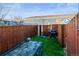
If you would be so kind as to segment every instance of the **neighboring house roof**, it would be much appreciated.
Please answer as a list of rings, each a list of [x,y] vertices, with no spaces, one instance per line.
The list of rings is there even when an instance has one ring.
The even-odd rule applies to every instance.
[[[12,21],[9,21],[4,20],[0,21],[0,26],[11,26],[16,25],[16,22]]]

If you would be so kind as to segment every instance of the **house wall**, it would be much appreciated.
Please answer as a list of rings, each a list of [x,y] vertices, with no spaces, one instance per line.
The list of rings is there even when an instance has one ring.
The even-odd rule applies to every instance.
[[[43,27],[43,31],[47,33],[51,31],[50,30],[51,25],[44,25]],[[58,31],[58,25],[53,24],[55,25],[53,25],[52,23],[52,29],[54,29]]]
[[[52,24],[52,29],[54,29],[58,31],[58,25],[54,24]]]
[[[46,33],[50,32],[50,28],[49,30],[50,25],[43,25],[43,32]]]
[[[21,26],[0,26],[0,53],[2,53],[14,47],[19,43],[23,41],[24,39],[30,36],[36,35],[37,33],[37,26],[33,26],[27,25],[28,26],[24,25],[26,26],[23,25]]]

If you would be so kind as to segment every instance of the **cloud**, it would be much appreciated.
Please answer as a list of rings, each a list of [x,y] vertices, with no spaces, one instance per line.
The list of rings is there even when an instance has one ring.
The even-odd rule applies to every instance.
[[[14,3],[16,4],[4,4],[7,8],[11,8],[10,13],[9,11],[8,17],[11,16],[17,16],[28,17],[36,15],[48,15],[59,14],[63,14],[67,13],[65,14],[70,13],[77,13],[78,11],[78,4],[76,3],[41,3],[43,4],[39,3],[34,3],[36,4],[32,3],[28,4],[30,3],[23,4],[17,3],[18,4]]]

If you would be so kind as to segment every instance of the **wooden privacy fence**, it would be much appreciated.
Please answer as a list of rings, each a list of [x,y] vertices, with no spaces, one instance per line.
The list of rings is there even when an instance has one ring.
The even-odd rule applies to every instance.
[[[20,43],[21,42],[27,37],[29,37],[37,34],[37,26],[32,25],[34,26],[26,25],[22,25],[18,26],[0,26],[0,53],[2,53],[16,46],[16,44]]]
[[[62,47],[62,25],[58,25],[58,31],[57,29],[58,33],[58,41]]]
[[[78,32],[79,34],[78,28],[79,30],[78,26],[79,28],[79,14],[77,14],[72,20],[70,23],[64,26],[64,32],[65,30],[64,34],[64,38],[65,44],[68,54],[69,55],[79,55],[79,37],[78,39],[79,35]]]
[[[75,15],[75,16],[70,23],[66,25],[58,26],[58,39],[60,44],[63,45],[64,45],[65,49],[66,48],[68,55],[79,55],[79,14]]]

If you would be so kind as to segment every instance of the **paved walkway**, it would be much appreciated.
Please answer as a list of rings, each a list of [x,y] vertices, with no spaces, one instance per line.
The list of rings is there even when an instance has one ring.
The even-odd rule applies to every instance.
[[[5,52],[3,55],[8,56],[34,56],[34,55],[38,56],[42,55],[42,42],[33,41],[29,41],[29,42],[24,41],[20,44],[18,44],[20,45],[10,51]]]

